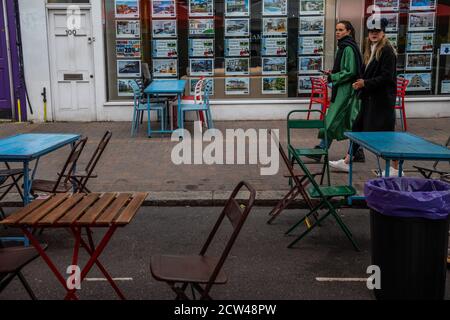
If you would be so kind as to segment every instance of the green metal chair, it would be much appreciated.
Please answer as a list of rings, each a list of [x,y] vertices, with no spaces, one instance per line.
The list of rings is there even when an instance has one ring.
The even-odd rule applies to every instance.
[[[291,233],[295,229],[302,223],[305,222],[308,228],[304,232],[288,245],[288,249],[292,247],[330,215],[334,217],[338,224],[352,244],[354,248],[358,251],[360,250],[355,241],[352,234],[349,229],[344,223],[337,212],[339,208],[347,203],[347,198],[356,194],[356,190],[351,186],[321,186],[317,183],[305,164],[298,155],[295,149],[289,145],[289,151],[292,155],[293,159],[299,166],[307,178],[311,186],[307,190],[310,198],[319,200],[313,209],[287,231],[286,235]],[[309,217],[322,209],[328,210],[327,212],[319,217],[312,225],[309,221]],[[339,200],[331,201],[335,198],[342,198]]]
[[[300,157],[318,157],[323,158],[324,162],[323,167],[321,173],[321,177],[320,184],[323,184],[324,177],[326,171],[328,185],[331,185],[330,178],[330,173],[328,161],[328,147],[324,149],[320,148],[298,148],[293,146],[291,142],[292,130],[321,129],[326,129],[326,124],[324,114],[319,110],[293,110],[288,114],[287,119],[287,130],[288,146],[293,148],[289,148],[289,159],[293,162],[293,156],[294,154]],[[290,119],[293,115],[301,113],[309,113],[307,112],[319,113],[322,120]],[[325,145],[329,146],[328,145],[328,139],[326,130],[324,130],[324,135]],[[292,182],[290,180],[290,185]]]

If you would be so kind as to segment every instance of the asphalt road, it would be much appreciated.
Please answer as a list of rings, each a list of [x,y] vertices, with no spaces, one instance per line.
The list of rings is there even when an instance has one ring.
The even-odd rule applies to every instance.
[[[341,214],[360,245],[362,252],[354,251],[349,241],[331,218],[291,249],[285,248],[292,238],[283,234],[300,216],[299,210],[286,210],[272,226],[265,223],[270,208],[255,208],[249,217],[224,267],[229,279],[228,284],[214,287],[211,294],[214,299],[225,300],[284,300],[347,299],[370,300],[375,298],[364,281],[318,281],[318,278],[335,278],[339,280],[346,278],[367,278],[366,270],[370,263],[369,210],[343,210]],[[150,255],[165,253],[197,253],[220,212],[220,208],[176,208],[144,207],[129,226],[118,230],[100,259],[114,278],[123,278],[117,282],[128,299],[173,299],[174,295],[168,286],[152,279],[149,269]],[[41,258],[24,268],[24,274],[40,299],[61,299],[64,295],[64,290],[44,263]],[[69,264],[72,252],[72,241],[66,230],[47,230],[40,239],[49,244],[48,254],[53,257],[60,270],[65,270]],[[87,277],[94,281],[83,282],[79,298],[87,300],[116,299],[115,293],[107,282],[94,279],[103,277],[95,267]],[[29,299],[19,281],[15,281],[0,294],[0,300],[11,299]],[[218,241],[213,249],[219,248],[231,228],[227,223],[226,228],[220,231]],[[450,299],[450,277],[447,271],[446,299]],[[14,233],[14,230],[0,230],[0,235]],[[82,261],[86,261],[86,255],[82,254]],[[100,232],[95,234],[98,241]]]

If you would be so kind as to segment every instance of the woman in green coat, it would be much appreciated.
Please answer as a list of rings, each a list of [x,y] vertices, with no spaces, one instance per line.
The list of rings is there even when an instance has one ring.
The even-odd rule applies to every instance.
[[[338,49],[332,71],[325,72],[328,76],[328,80],[332,85],[332,90],[331,103],[326,115],[328,146],[329,147],[333,140],[345,140],[344,132],[351,131],[353,123],[359,113],[360,107],[360,100],[352,86],[355,80],[360,78],[362,71],[362,56],[358,46],[355,41],[355,30],[351,23],[347,21],[339,21],[336,26],[336,37],[338,41]],[[318,135],[322,140],[320,145],[315,148],[326,148],[323,129]],[[355,155],[357,161],[364,161],[364,154]]]

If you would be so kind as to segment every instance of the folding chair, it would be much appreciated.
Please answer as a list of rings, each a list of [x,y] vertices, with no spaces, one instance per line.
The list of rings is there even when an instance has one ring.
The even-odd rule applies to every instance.
[[[0,200],[1,202],[5,197],[11,190],[14,186],[15,187],[22,200],[24,199],[22,191],[18,183],[23,176],[23,169],[12,169],[7,162],[4,162],[6,169],[0,169]],[[5,218],[5,214],[2,207],[0,207],[0,218]],[[9,178],[11,181],[7,182]]]
[[[290,189],[286,194],[277,204],[272,210],[269,214],[272,217],[266,222],[270,225],[292,201],[296,199],[298,195],[301,195],[305,201],[307,205],[312,211],[313,205],[305,189],[305,187],[309,182],[304,183],[308,176],[295,170],[291,164],[288,157],[283,148],[277,137],[269,130],[269,133],[274,141],[278,146],[279,152],[289,172],[283,176],[289,178],[294,182]]]
[[[72,183],[76,184],[76,192],[84,192],[88,193],[92,192],[86,187],[86,185],[90,178],[96,178],[99,176],[93,172],[112,136],[112,134],[110,131],[106,131],[105,133],[91,157],[87,165],[83,171],[76,170],[75,174],[71,174],[71,179]]]
[[[300,129],[324,129],[324,135],[325,145],[328,146],[328,140],[326,129],[326,121],[323,116],[323,112],[318,110],[293,110],[288,114],[287,121],[287,126],[288,146],[292,147],[291,138],[291,130]],[[320,148],[295,148],[293,147],[289,149],[289,159],[293,160],[292,156],[291,151],[296,155],[300,157],[319,157],[324,158],[324,162],[321,174],[321,179],[320,183],[322,186],[326,170],[327,176],[327,181],[329,186],[331,184],[330,179],[330,173],[328,159],[328,147],[324,149]],[[298,113],[304,113],[307,112],[312,112],[319,113],[324,119],[320,120],[291,119],[291,116]]]
[[[439,179],[446,181],[446,180],[450,174],[450,172],[446,171],[438,170],[437,167],[440,161],[435,161],[432,167],[430,168],[418,166],[412,166],[416,169],[427,179],[431,179],[433,174],[437,174],[439,177]],[[445,145],[448,149],[450,146],[450,136],[449,136]],[[450,160],[449,163],[450,165]]]
[[[13,279],[17,276],[32,300],[38,300],[22,273],[22,269],[31,262],[39,256],[39,254],[34,247],[27,247],[22,246],[18,247],[0,247],[0,293],[10,284]]]
[[[214,284],[226,284],[227,278],[222,268],[239,233],[244,223],[254,204],[256,193],[252,186],[245,182],[240,182],[236,187],[230,197],[201,250],[198,255],[186,255],[182,256],[170,255],[160,255],[151,257],[150,269],[153,277],[158,281],[166,282],[176,294],[176,299],[189,299],[185,292],[188,286],[191,284],[193,299],[196,299],[195,292],[199,293],[201,300],[211,300],[209,293]],[[208,249],[213,240],[226,215],[234,229],[220,256],[215,256],[207,255]],[[236,197],[244,186],[249,192],[249,197],[244,201],[237,201]]]
[[[315,179],[299,156],[295,152],[293,147],[289,145],[289,149],[295,161],[300,167],[306,176],[311,186],[307,191],[309,195],[312,199],[318,199],[319,203],[299,221],[288,230],[285,234],[289,234],[302,223],[306,222],[308,228],[304,232],[288,245],[288,249],[292,247],[325,219],[330,215],[334,217],[338,224],[357,251],[360,251],[349,229],[338,215],[337,210],[343,205],[347,204],[347,198],[356,194],[356,190],[351,186],[319,186]],[[320,217],[314,224],[310,225],[308,222],[309,217],[319,211],[320,209],[324,209],[328,211]],[[333,198],[344,198],[338,201],[336,200],[332,202]]]
[[[31,193],[34,194],[38,191],[48,193],[64,193],[69,191],[74,187],[71,181],[72,174],[76,166],[78,160],[84,148],[88,138],[84,138],[77,141],[71,151],[60,173],[57,173],[58,177],[56,181],[48,180],[36,179],[32,181]]]

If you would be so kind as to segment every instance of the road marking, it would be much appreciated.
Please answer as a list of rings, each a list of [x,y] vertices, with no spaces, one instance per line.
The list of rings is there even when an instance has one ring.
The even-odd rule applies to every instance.
[[[367,282],[368,278],[334,278],[320,277],[316,277],[316,281],[323,282]]]
[[[86,278],[85,281],[93,282],[98,281],[109,281],[105,278]],[[129,277],[131,278],[113,278],[113,281],[133,281],[133,278]]]

